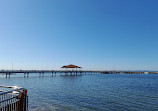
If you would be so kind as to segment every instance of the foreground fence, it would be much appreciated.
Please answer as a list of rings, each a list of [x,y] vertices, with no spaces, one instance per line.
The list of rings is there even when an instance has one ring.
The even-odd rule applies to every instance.
[[[4,90],[0,90],[0,111],[28,111],[28,100],[27,91],[26,89],[15,86],[0,86],[1,89],[5,89]]]

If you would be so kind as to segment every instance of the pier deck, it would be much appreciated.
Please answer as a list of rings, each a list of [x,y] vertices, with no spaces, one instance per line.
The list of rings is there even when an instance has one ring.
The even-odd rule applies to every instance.
[[[88,73],[95,74],[158,74],[158,72],[146,71],[100,71],[84,70],[0,70],[0,74],[6,75],[6,78],[11,76],[11,74],[15,74],[19,73],[20,74],[24,74],[24,77],[27,76],[32,73],[40,73],[38,74],[52,73],[52,75],[56,75],[56,73],[58,73],[66,75],[80,75]]]

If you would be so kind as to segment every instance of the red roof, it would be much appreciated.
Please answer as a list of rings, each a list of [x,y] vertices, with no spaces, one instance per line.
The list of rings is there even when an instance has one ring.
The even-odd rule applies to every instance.
[[[70,65],[60,67],[63,68],[81,68],[81,67],[74,65],[70,64]]]

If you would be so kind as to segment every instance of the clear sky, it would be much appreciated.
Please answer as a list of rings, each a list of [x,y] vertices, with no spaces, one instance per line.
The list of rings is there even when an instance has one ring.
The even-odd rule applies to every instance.
[[[149,70],[158,70],[158,0],[1,0],[0,3],[0,69],[11,69],[13,64],[13,69],[59,69],[63,65],[73,64],[81,66],[85,69],[96,70],[140,70],[144,69]]]

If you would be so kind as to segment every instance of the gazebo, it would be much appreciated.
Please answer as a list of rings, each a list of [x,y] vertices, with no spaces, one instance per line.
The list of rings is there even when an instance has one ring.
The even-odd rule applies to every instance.
[[[69,69],[73,69],[71,70],[69,70],[65,71],[65,75],[71,74],[69,75],[73,76],[71,75],[77,76],[78,74],[76,73],[80,73],[80,76],[82,72],[81,71],[77,71],[77,68],[78,69],[83,68],[72,64],[69,65],[63,66],[61,68]],[[74,69],[76,69],[76,70],[72,70]]]
[[[60,68],[71,69],[76,69],[76,70],[81,68],[83,68],[72,64],[64,66],[63,66]]]
[[[77,68],[78,69],[83,68],[72,64],[64,66],[63,66],[61,68],[69,69],[73,69],[71,70],[65,71],[65,75],[71,74],[69,75],[73,76],[71,75],[77,76],[77,73],[80,73],[81,76],[81,71],[77,71]],[[76,70],[72,70],[75,69],[76,69]]]

